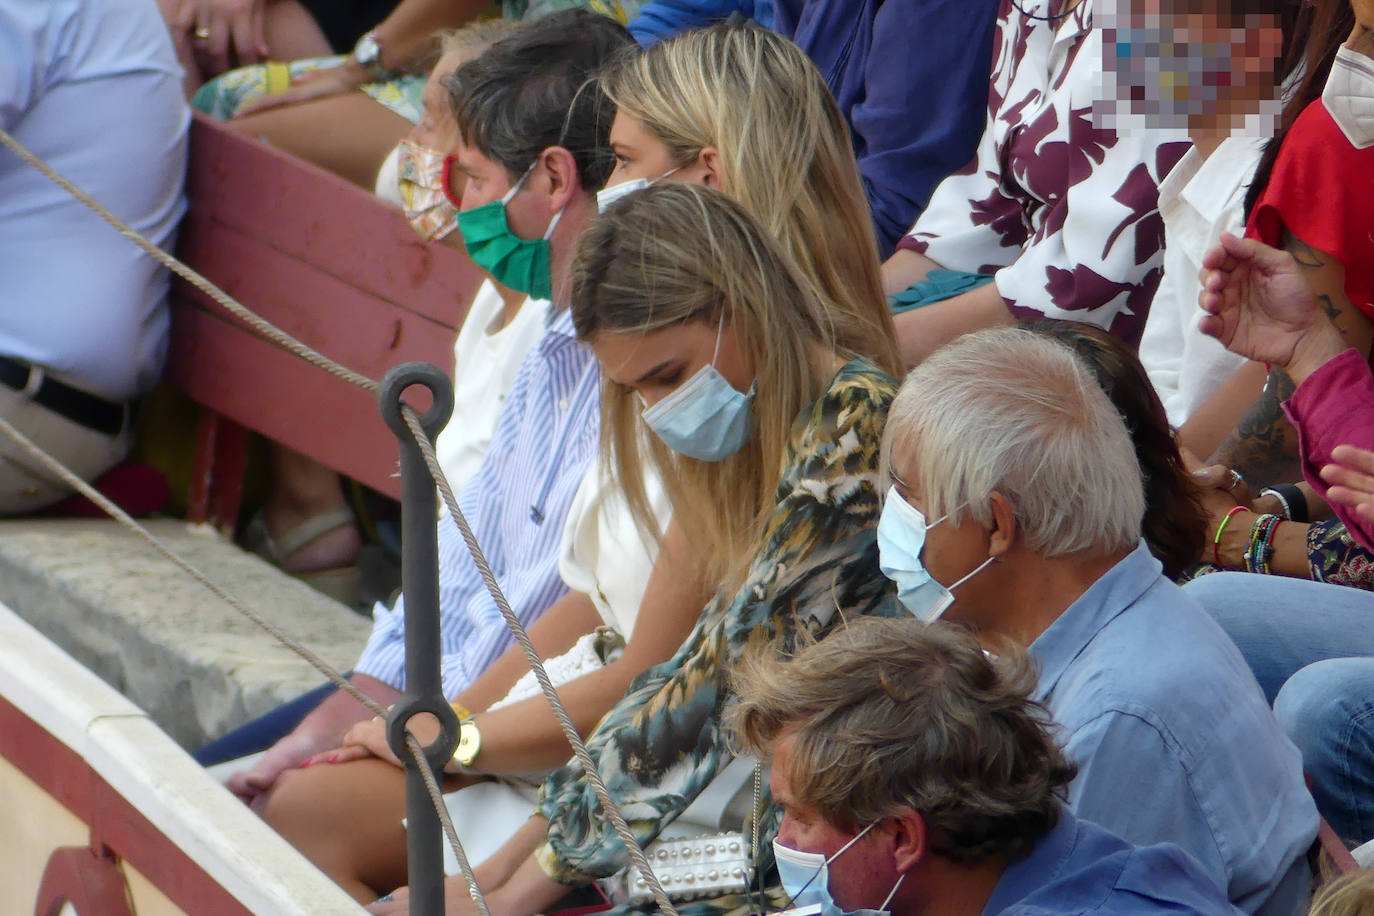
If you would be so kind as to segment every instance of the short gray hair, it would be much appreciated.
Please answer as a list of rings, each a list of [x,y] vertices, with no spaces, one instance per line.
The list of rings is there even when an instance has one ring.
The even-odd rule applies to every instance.
[[[1011,502],[1019,531],[1033,551],[1048,558],[1090,551],[1112,552],[1133,547],[1140,539],[1145,505],[1142,475],[1127,428],[1090,370],[1063,344],[1022,328],[1006,327],[972,333],[940,349],[908,374],[888,414],[882,453],[883,466],[890,474],[893,454],[901,455],[929,518],[969,516],[982,525],[992,522],[990,495],[995,489]]]

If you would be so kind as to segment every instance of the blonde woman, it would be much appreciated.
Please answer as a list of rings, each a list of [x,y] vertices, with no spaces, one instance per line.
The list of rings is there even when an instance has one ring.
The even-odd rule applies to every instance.
[[[893,376],[863,356],[877,345],[869,329],[825,301],[746,210],[719,192],[682,182],[664,182],[613,203],[587,231],[573,269],[573,317],[579,336],[593,348],[603,369],[603,438],[621,480],[634,480],[649,463],[665,482],[693,566],[719,587],[675,656],[638,676],[587,741],[609,790],[643,843],[655,837],[693,802],[732,756],[718,719],[727,699],[726,668],[750,640],[776,638],[788,645],[803,630],[815,636],[839,619],[893,611],[892,593],[875,579],[878,441],[894,388]],[[546,779],[536,813],[478,873],[493,912],[527,914],[545,911],[575,885],[613,874],[626,866],[628,857],[575,763]],[[777,824],[771,815],[758,826],[761,862]],[[742,885],[714,902],[723,909],[743,905]],[[375,913],[404,912],[405,894],[373,909]]]
[[[617,164],[599,201],[603,205],[663,177],[721,189],[761,221],[818,291],[855,324],[866,328],[875,348],[869,355],[883,365],[897,365],[895,334],[883,298],[872,225],[844,120],[816,66],[795,44],[773,32],[753,26],[719,26],[686,33],[644,51],[627,54],[602,75],[603,92],[617,105],[609,139]],[[656,557],[655,536],[666,528],[671,505],[654,471],[607,487],[603,467],[589,470],[570,514],[560,571],[570,587],[590,593],[605,619],[633,617]]]
[[[889,313],[871,307],[884,300],[876,239],[854,158],[846,123],[820,72],[795,44],[771,31],[753,26],[719,26],[685,33],[638,54],[627,55],[602,78],[603,90],[617,108],[609,139],[617,161],[607,189],[670,178],[718,188],[743,205],[783,247],[819,292],[857,323],[867,325],[882,342],[871,355],[883,361],[895,353],[895,334]]]
[[[774,180],[769,163],[733,154],[737,145],[770,145],[792,150],[792,168],[825,176],[823,183],[805,182],[796,187],[812,199],[795,200],[791,191],[754,197],[759,222],[783,241],[782,250],[799,268],[806,291],[825,305],[826,325],[849,352],[868,356],[887,372],[898,365],[878,276],[876,249],[855,165],[837,109],[811,63],[791,43],[758,29],[708,29],[715,44],[677,39],[645,52],[645,59],[670,58],[673,70],[694,69],[706,85],[718,80],[721,92],[736,91],[729,76],[739,58],[759,78],[754,93],[742,97],[733,117],[739,121],[712,135],[711,154],[739,162],[719,184],[726,194]],[[772,458],[761,473],[729,461],[728,488],[703,490],[731,498],[670,499],[672,510],[688,505],[686,524],[666,524],[668,513],[654,512],[643,489],[644,473],[616,474],[642,527],[661,548],[633,558],[603,549],[597,586],[559,601],[534,628],[531,634],[546,657],[558,656],[600,624],[612,625],[626,641],[623,653],[604,666],[562,684],[559,691],[579,727],[587,734],[640,673],[670,657],[690,631],[728,571],[721,562],[697,563],[701,550],[725,552],[746,563],[760,507],[772,497],[780,458]],[[315,862],[359,898],[404,881],[403,784],[379,723],[362,723],[347,736],[348,747],[316,757],[309,768],[286,779],[267,807],[266,818]],[[455,788],[475,781],[471,773],[507,778],[534,773],[541,777],[568,759],[569,748],[541,697],[494,708],[528,667],[517,649],[506,654],[456,700],[482,737],[480,753],[447,787]],[[750,109],[780,110],[787,100],[813,97],[815,106],[838,133],[825,141],[798,118],[756,117]],[[649,586],[617,591],[644,593],[644,604],[606,610],[597,599],[617,593],[606,578],[633,579],[639,565]],[[692,512],[712,516],[710,527],[692,524]],[[640,441],[619,439],[619,453],[629,454]],[[809,161],[825,157],[826,167],[812,170]],[[482,786],[477,795],[495,794],[491,786]],[[752,133],[740,126],[752,123],[760,128]],[[504,840],[493,828],[482,834]]]

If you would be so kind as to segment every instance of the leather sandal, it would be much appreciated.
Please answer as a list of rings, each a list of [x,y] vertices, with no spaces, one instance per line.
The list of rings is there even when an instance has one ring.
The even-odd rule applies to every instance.
[[[327,596],[352,607],[357,601],[362,578],[357,563],[304,570],[286,570],[286,562],[302,549],[330,533],[355,524],[353,511],[346,507],[339,507],[312,517],[276,540],[269,534],[262,511],[256,513],[245,529],[242,539],[244,548],[257,555]]]

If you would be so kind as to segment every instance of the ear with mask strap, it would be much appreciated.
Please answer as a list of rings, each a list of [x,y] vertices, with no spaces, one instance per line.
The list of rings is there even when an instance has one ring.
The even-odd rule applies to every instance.
[[[832,898],[828,885],[828,867],[872,830],[879,822],[875,821],[863,829],[829,857],[819,853],[809,853],[794,849],[775,839],[773,843],[776,863],[784,890],[789,895],[789,906],[782,912],[795,916],[813,916],[816,912],[821,916],[888,916],[887,909],[906,876],[900,876],[878,909],[862,908],[850,911],[843,910]]]

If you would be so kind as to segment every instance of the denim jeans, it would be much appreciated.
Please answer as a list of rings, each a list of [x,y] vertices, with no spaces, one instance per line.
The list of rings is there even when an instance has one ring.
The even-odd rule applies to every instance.
[[[1374,593],[1311,581],[1229,572],[1204,576],[1186,585],[1184,590],[1205,608],[1237,644],[1275,710],[1277,718],[1301,752],[1319,809],[1340,837],[1355,843],[1374,838]]]

